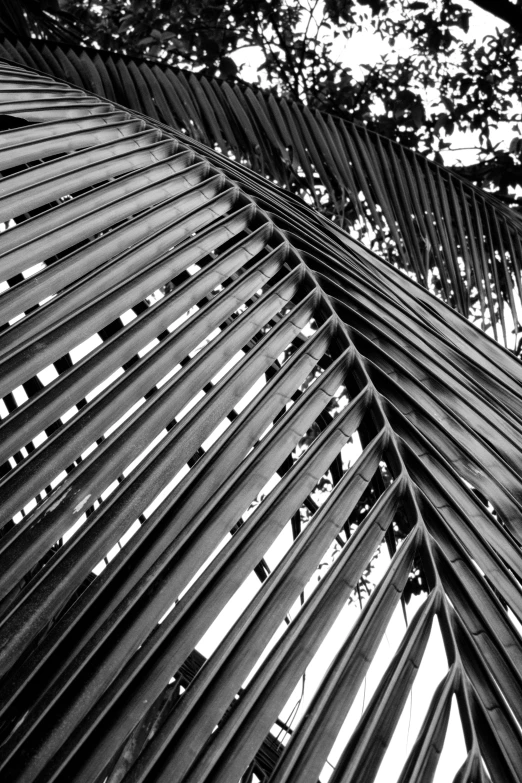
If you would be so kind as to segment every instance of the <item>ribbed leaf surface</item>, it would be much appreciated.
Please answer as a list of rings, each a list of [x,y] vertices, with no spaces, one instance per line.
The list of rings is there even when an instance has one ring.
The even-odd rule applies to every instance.
[[[521,367],[512,355],[451,309],[318,214],[256,174],[186,136],[62,83],[14,66],[0,68],[2,185],[0,381],[3,400],[0,421],[2,536],[0,540],[0,653],[1,767],[4,780],[31,783],[108,781],[210,783],[253,780],[316,782],[401,600],[411,592],[412,571],[421,575],[426,594],[341,754],[331,781],[374,781],[415,681],[436,620],[448,662],[405,763],[400,781],[431,781],[446,735],[452,701],[455,695],[468,755],[455,781],[520,781],[522,765],[522,594]],[[383,541],[390,561],[289,740],[274,736],[283,709]],[[201,653],[203,637],[213,640],[208,656]]]
[[[392,261],[464,315],[472,317],[510,348],[516,347],[522,285],[521,256],[522,221],[518,215],[479,189],[418,154],[359,126],[318,112],[312,113],[304,106],[249,87],[201,77],[151,61],[138,60],[112,53],[63,46],[41,41],[11,43],[7,38],[0,42],[0,55],[77,85],[158,120],[252,167],[256,171],[295,192],[337,221],[343,228],[361,233]]]

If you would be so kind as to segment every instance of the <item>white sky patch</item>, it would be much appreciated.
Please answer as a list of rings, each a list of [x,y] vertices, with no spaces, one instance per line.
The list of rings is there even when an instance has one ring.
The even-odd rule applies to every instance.
[[[36,499],[34,498],[25,506],[24,507],[24,513],[27,514],[36,507]]]
[[[239,616],[259,591],[261,584],[257,576],[252,572],[234,594],[197,645],[197,650],[208,658],[215,650],[219,644],[233,626]]]
[[[67,475],[64,469],[56,478],[52,480],[50,485],[53,489],[65,479]]]
[[[208,450],[228,428],[231,423],[229,419],[225,418],[220,423],[213,431],[207,439],[202,443],[202,447],[204,451],[208,451]]]
[[[97,445],[94,441],[81,455],[81,459],[84,460],[97,448]]]
[[[105,389],[113,383],[118,377],[122,375],[124,371],[122,367],[120,367],[85,396],[86,401],[89,402],[101,393]]]
[[[64,545],[79,529],[84,523],[86,519],[86,515],[84,513],[75,523],[64,535],[62,539]]]
[[[120,318],[124,326],[131,322],[132,320],[136,319],[136,315],[132,309],[130,309],[123,313],[120,317]]]
[[[292,547],[293,541],[291,523],[288,522],[265,554],[264,558],[271,571],[273,571],[281,561],[286,553]]]
[[[161,380],[157,382],[156,387],[159,389],[173,377],[176,373],[180,371],[181,367],[181,364],[178,364],[170,370]]]
[[[230,534],[227,534],[218,545],[179,594],[172,604],[159,620],[160,625],[174,608],[176,605],[190,589],[194,583],[198,580],[201,575],[208,567],[231,538]],[[221,613],[216,619],[211,627],[214,628],[218,622],[219,617],[225,612],[227,607],[225,606]],[[204,654],[199,646],[204,643],[200,641],[196,647]],[[219,640],[215,642],[215,648],[225,633],[224,631]],[[220,635],[222,630],[222,629],[217,625]],[[214,634],[217,633],[215,629]]]
[[[74,407],[72,407],[62,414],[61,419],[62,423],[65,423],[71,419],[76,415],[77,411],[77,409],[75,405]]]
[[[255,383],[246,394],[242,397],[240,401],[236,404],[235,409],[237,413],[241,413],[249,404],[253,400],[254,400],[264,387],[266,384],[266,378],[264,374],[258,378],[258,379]]]
[[[171,332],[175,331],[179,327],[189,319],[192,315],[198,311],[197,306],[193,306],[190,310],[184,313],[179,317],[168,327],[168,331]]]
[[[97,347],[102,344],[102,340],[98,334],[94,334],[75,347],[70,352],[70,356],[73,363],[74,364],[78,363],[81,359]]]
[[[38,377],[44,386],[48,385],[58,377],[58,373],[54,365],[52,364],[37,373]]]
[[[135,534],[141,527],[140,523],[136,520],[131,526],[127,532],[122,536],[119,543],[122,548]]]
[[[239,362],[244,355],[244,351],[240,350],[216,373],[211,380],[211,384],[215,385]]]
[[[20,406],[28,400],[28,397],[23,387],[24,386],[19,386],[14,389],[12,393],[17,405]]]
[[[118,481],[114,480],[101,494],[101,499],[102,501],[106,499],[116,490],[119,485]]]
[[[23,273],[23,277],[26,279],[33,276],[45,268],[45,264],[42,262],[40,262],[27,269]]]
[[[183,467],[171,480],[156,497],[152,503],[147,508],[144,512],[145,517],[149,517],[161,504],[168,496],[182,479],[190,470],[187,464],[183,466]]]
[[[196,404],[206,396],[204,391],[202,389],[196,396],[191,399],[187,405],[178,413],[176,417],[176,421],[179,422],[185,417]]]
[[[148,343],[145,347],[139,350],[138,354],[140,358],[141,358],[151,351],[155,346],[159,344],[159,340],[155,337],[153,340]]]
[[[47,436],[45,432],[42,431],[42,432],[37,435],[32,441],[35,448],[39,447],[46,439],[47,441]]]
[[[135,403],[114,423],[110,426],[104,434],[106,438],[113,433],[117,429],[134,413],[145,403],[145,398],[143,397]]]
[[[139,454],[129,465],[123,472],[123,476],[128,476],[143,460],[165,437],[167,434],[167,430],[163,429]]]
[[[11,327],[13,325],[24,318],[24,313],[19,313],[18,315],[13,318],[8,322]]]

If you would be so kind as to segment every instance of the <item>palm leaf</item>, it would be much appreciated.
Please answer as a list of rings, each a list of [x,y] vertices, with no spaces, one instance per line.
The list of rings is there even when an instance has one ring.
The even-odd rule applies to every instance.
[[[472,317],[510,348],[516,347],[522,285],[520,258],[522,222],[517,214],[448,170],[360,125],[315,112],[293,101],[279,100],[246,84],[233,86],[150,61],[139,60],[117,54],[36,41],[11,43],[6,37],[0,44],[0,55],[70,82],[151,117],[231,156],[307,200],[348,230],[356,231],[392,261],[464,315]]]
[[[3,64],[0,69],[3,127],[0,137],[3,290],[0,353],[3,403],[0,427],[2,531],[0,542],[2,773],[9,781],[145,781],[316,780],[401,599],[409,594],[412,569],[421,574],[427,592],[336,766],[333,781],[373,781],[423,659],[434,619],[438,620],[446,651],[447,674],[435,689],[416,742],[404,766],[402,780],[431,780],[445,738],[451,701],[456,696],[468,755],[455,780],[521,781],[522,747],[521,532],[521,366],[513,356],[455,312],[313,210],[267,180],[190,137],[74,87],[18,66]],[[391,551],[388,568],[335,657],[307,712],[287,742],[276,740],[272,728],[383,541]],[[252,572],[261,577],[255,595],[234,613],[224,635],[224,611],[243,594]],[[339,552],[317,585],[317,569],[334,541]],[[207,661],[197,647],[210,628],[215,642]]]

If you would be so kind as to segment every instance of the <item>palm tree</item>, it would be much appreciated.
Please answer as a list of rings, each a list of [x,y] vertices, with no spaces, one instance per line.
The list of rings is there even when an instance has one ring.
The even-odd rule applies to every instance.
[[[506,338],[519,321],[521,222],[515,213],[445,170],[363,130],[249,90],[98,52],[4,41],[0,71],[3,130],[0,136],[3,284],[1,350],[2,418],[1,661],[2,771],[8,781],[176,781],[192,783],[259,780],[316,782],[398,606],[416,591],[418,608],[329,778],[333,783],[374,780],[408,698],[435,622],[441,630],[447,662],[399,780],[430,782],[435,772],[455,696],[467,752],[455,781],[522,781],[521,425],[520,364],[513,354],[466,319],[479,311],[483,326]],[[283,743],[270,730],[383,542],[390,562],[336,654],[303,718]],[[390,247],[390,264],[344,231],[351,223],[367,228],[367,238]],[[259,587],[222,632],[226,609],[240,598],[253,571]],[[199,642],[213,628],[215,650],[205,659]]]

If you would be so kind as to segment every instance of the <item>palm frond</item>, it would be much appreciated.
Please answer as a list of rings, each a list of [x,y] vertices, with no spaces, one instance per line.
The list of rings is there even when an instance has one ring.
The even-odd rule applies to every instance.
[[[3,403],[0,427],[2,534],[0,541],[2,774],[9,782],[94,781],[217,783],[251,778],[315,783],[414,571],[421,573],[427,592],[332,773],[334,782],[374,780],[414,681],[436,618],[444,641],[448,671],[435,689],[416,742],[405,762],[402,780],[432,780],[455,695],[468,754],[455,780],[521,781],[522,758],[521,521],[521,366],[513,356],[462,317],[309,207],[255,173],[187,136],[57,80],[5,63],[0,70],[3,130],[0,136],[2,179],[0,258],[2,270],[0,354]],[[391,552],[389,566],[327,670],[309,711],[284,743],[272,736],[283,709],[383,541]],[[223,633],[227,607],[242,597],[251,573],[261,576],[255,594],[237,608]],[[339,552],[317,584],[317,569],[336,540]],[[210,630],[215,646],[205,661],[198,647]]]
[[[87,89],[166,124],[250,166],[255,171],[299,195],[346,229],[357,230],[393,262],[465,316],[472,317],[510,348],[517,347],[522,281],[520,262],[522,221],[517,213],[443,167],[359,125],[332,117],[243,84],[234,85],[149,61],[116,54],[37,41],[12,43],[6,38],[0,44],[0,55]]]

